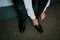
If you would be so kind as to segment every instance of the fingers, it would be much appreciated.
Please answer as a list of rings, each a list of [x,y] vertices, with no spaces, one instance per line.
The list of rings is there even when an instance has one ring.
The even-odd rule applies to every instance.
[[[38,25],[38,20],[37,19],[33,19],[33,21],[32,19],[33,25]]]
[[[41,16],[40,14],[40,19],[41,21],[45,19],[46,15],[45,12],[42,12]],[[38,19],[33,19],[32,21],[33,25],[38,25]]]
[[[40,17],[41,21],[45,19],[46,15],[45,11],[44,13],[43,11]]]

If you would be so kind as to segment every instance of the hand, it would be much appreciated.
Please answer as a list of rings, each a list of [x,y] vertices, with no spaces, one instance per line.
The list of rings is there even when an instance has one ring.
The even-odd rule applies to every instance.
[[[46,15],[45,11],[44,13],[43,11],[40,17],[41,21],[45,19]]]
[[[37,25],[38,25],[38,20],[37,19],[33,19],[32,21],[34,26]]]

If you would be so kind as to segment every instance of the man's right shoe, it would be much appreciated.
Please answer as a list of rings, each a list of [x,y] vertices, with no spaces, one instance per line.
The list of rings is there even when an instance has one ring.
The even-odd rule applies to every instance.
[[[43,33],[43,30],[40,24],[38,26],[36,25],[34,26],[36,30],[40,33]]]
[[[19,24],[19,30],[22,34],[25,30],[26,28],[26,22],[21,21]]]

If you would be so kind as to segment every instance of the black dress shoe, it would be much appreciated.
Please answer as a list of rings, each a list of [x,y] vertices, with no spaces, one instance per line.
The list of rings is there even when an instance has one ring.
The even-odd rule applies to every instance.
[[[40,24],[38,26],[36,25],[34,26],[39,33],[43,33],[43,30]]]
[[[25,30],[26,28],[26,22],[21,21],[19,24],[19,30],[22,34]]]

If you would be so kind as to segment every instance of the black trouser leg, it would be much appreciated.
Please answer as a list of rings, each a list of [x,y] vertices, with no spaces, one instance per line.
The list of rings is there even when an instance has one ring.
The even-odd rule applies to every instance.
[[[27,16],[25,11],[20,11],[18,15],[18,17],[19,21],[23,22],[27,22],[26,21]]]
[[[43,11],[46,5],[48,0],[39,0],[34,2],[37,4],[33,5],[35,7],[33,8],[37,19],[39,19],[39,17]],[[35,25],[36,30],[40,33],[44,32],[43,31],[42,26],[41,28],[40,22],[38,26]]]
[[[18,11],[18,15],[19,23],[19,28],[20,32],[24,32],[26,27],[26,25],[27,13],[24,7],[25,6],[21,7],[21,10],[20,8],[16,11]]]
[[[37,20],[38,19],[40,15],[43,11],[48,1],[49,0],[40,0],[38,6],[37,10],[35,6],[36,11],[35,12]]]

